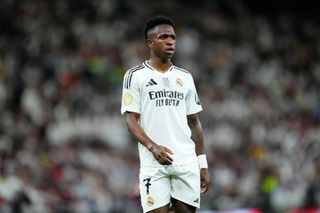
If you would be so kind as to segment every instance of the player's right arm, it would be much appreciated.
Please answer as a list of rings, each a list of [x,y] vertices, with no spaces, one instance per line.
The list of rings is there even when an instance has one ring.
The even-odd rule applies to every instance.
[[[142,91],[140,80],[137,74],[139,71],[143,69],[143,66],[138,66],[127,71],[125,75],[123,80],[122,103],[121,108],[121,112],[125,117],[128,129],[132,136],[140,143],[148,149],[159,163],[163,165],[172,165],[172,158],[168,155],[173,153],[166,147],[161,146],[157,144],[146,134],[144,130],[141,126],[139,121],[140,117],[141,107],[141,89]]]
[[[163,165],[171,165],[173,160],[170,156],[169,154],[173,154],[171,150],[166,147],[157,144],[149,138],[141,126],[139,122],[140,114],[135,112],[129,112],[127,111],[124,113],[128,130],[134,138],[148,149],[159,163]]]

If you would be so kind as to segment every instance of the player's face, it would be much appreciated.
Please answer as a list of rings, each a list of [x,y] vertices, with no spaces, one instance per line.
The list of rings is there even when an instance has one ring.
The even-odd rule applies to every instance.
[[[164,25],[159,25],[155,27],[153,31],[152,31],[148,40],[147,40],[149,48],[151,48],[154,53],[158,58],[163,59],[167,59],[171,58],[174,54],[175,50],[175,40],[176,36],[173,28],[171,25],[163,24]]]

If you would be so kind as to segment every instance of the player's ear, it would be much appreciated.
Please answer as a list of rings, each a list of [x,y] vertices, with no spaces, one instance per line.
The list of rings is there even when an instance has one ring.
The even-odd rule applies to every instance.
[[[146,42],[147,42],[148,47],[151,48],[153,43],[152,40],[153,39],[147,38]]]

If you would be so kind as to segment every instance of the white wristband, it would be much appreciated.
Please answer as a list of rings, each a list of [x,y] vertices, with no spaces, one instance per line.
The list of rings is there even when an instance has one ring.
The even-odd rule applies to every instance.
[[[200,169],[204,168],[208,168],[208,163],[207,162],[206,155],[204,154],[200,155],[197,156],[198,160],[198,163],[200,167]]]

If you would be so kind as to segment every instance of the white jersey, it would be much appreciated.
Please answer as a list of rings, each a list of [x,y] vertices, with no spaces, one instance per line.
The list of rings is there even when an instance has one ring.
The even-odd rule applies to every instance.
[[[137,66],[127,71],[124,77],[123,84],[122,102],[121,109],[122,115],[125,111],[140,113],[140,125],[148,136],[156,143],[170,149],[173,153],[173,165],[182,165],[197,161],[195,150],[195,145],[191,138],[191,131],[187,123],[187,115],[194,114],[202,110],[195,86],[192,76],[188,71],[172,65],[167,72],[163,73],[156,70],[146,61],[141,65]],[[138,146],[141,166],[160,165],[146,147],[139,143]]]

